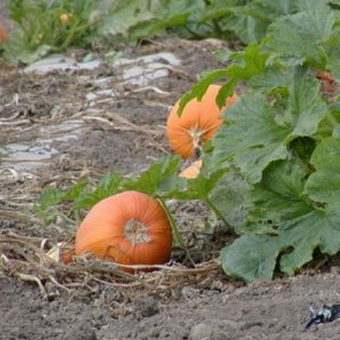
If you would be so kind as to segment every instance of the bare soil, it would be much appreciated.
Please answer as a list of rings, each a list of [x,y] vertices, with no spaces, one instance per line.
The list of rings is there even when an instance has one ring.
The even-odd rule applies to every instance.
[[[167,75],[150,81],[145,85],[131,84],[122,80],[122,67],[114,67],[107,62],[92,70],[79,70],[53,71],[46,74],[28,73],[23,70],[2,65],[0,71],[0,148],[2,155],[0,172],[0,339],[75,339],[83,340],[166,339],[216,340],[229,339],[321,339],[336,340],[340,338],[340,322],[336,321],[303,330],[309,318],[309,304],[313,303],[320,307],[324,304],[340,303],[340,269],[338,260],[322,270],[313,269],[305,270],[295,277],[277,277],[273,282],[261,282],[247,286],[240,282],[228,279],[219,266],[218,249],[231,240],[230,232],[217,224],[208,232],[204,229],[205,221],[213,221],[206,208],[199,202],[168,202],[186,241],[188,253],[174,247],[173,256],[177,271],[169,272],[165,269],[133,278],[112,268],[86,267],[87,263],[51,264],[44,261],[44,254],[59,242],[70,240],[76,231],[76,223],[65,216],[56,216],[48,226],[44,225],[34,209],[34,203],[44,187],[50,185],[61,189],[66,188],[81,178],[88,177],[95,183],[106,171],[120,171],[126,174],[137,174],[162,155],[171,153],[165,135],[165,123],[170,107],[195,81],[200,73],[221,66],[213,56],[213,51],[223,43],[213,40],[190,42],[174,38],[126,49],[123,56],[129,58],[169,51],[181,60],[179,66],[167,65]],[[68,55],[79,59],[83,55],[70,51]],[[320,268],[324,262],[328,259],[320,258]]]

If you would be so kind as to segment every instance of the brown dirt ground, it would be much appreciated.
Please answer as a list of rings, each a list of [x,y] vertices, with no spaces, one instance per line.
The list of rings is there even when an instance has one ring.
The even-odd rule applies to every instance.
[[[51,185],[63,189],[85,175],[96,181],[106,171],[120,170],[127,174],[139,172],[160,156],[170,152],[164,133],[165,120],[170,107],[195,80],[199,73],[220,66],[211,53],[219,43],[215,41],[191,42],[173,39],[125,50],[125,56],[134,56],[166,51],[172,52],[181,59],[181,65],[172,69],[168,76],[153,81],[148,88],[122,84],[115,78],[117,70],[105,65],[93,71],[55,71],[46,75],[26,74],[21,70],[2,67],[0,71],[0,147],[12,144],[34,146],[43,138],[52,138],[51,148],[56,150],[52,157],[32,163],[30,159],[12,154],[4,156],[0,168],[0,339],[75,339],[83,340],[166,339],[216,340],[229,339],[340,339],[340,322],[325,324],[304,331],[304,326],[309,318],[308,308],[311,302],[320,307],[325,303],[340,303],[340,268],[338,262],[326,270],[320,271],[313,269],[291,278],[278,278],[271,282],[262,282],[248,286],[228,279],[221,270],[218,261],[218,249],[230,239],[229,232],[218,226],[208,233],[204,232],[204,220],[213,218],[199,202],[171,202],[170,206],[187,242],[190,258],[180,249],[174,249],[173,255],[177,270],[171,273],[166,270],[145,274],[139,277],[122,276],[113,268],[85,263],[65,265],[46,263],[44,253],[54,245],[71,237],[76,229],[76,223],[61,215],[46,228],[34,213],[33,204],[44,186]],[[65,130],[64,123],[75,119],[81,121],[81,126],[75,138],[63,141]],[[117,90],[116,95],[106,95],[90,104],[86,99],[86,94],[103,88]],[[112,79],[101,85],[95,81],[108,78]]]

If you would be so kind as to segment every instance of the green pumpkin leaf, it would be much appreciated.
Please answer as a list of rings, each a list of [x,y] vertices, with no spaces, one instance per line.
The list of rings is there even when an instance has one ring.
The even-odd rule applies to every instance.
[[[178,110],[178,114],[180,117],[186,104],[191,100],[195,98],[199,101],[201,100],[210,84],[217,80],[218,79],[227,76],[227,70],[225,69],[217,69],[205,75],[206,76],[197,83],[198,84],[193,85],[191,89],[186,93],[182,96],[179,106]]]
[[[340,30],[338,29],[335,33],[330,36],[329,37],[326,41],[324,41],[323,45],[327,53],[327,54],[329,61],[330,71],[333,77],[339,81],[340,81]]]
[[[308,175],[310,171],[306,166],[295,161],[279,161],[274,163],[267,168],[260,183],[256,184],[252,194],[253,207],[248,210],[247,216],[244,220],[243,231],[248,233],[242,236],[232,245],[226,247],[223,251],[228,257],[224,256],[223,266],[227,273],[232,273],[248,282],[261,278],[266,280],[272,276],[274,267],[273,262],[277,261],[279,253],[285,250],[280,259],[280,267],[283,272],[290,275],[313,258],[313,252],[317,247],[322,252],[331,255],[336,254],[340,249],[340,212],[338,208],[340,199],[331,199],[325,204],[320,204],[312,200],[305,194],[304,189]],[[242,268],[234,268],[236,261],[245,261]],[[267,234],[257,235],[259,230],[265,230],[266,226],[268,230]],[[268,263],[263,261],[268,256]],[[247,261],[247,255],[252,254]],[[270,232],[270,225],[274,233]]]
[[[212,141],[216,162],[222,162],[230,159],[236,167],[240,168],[241,172],[250,183],[258,183],[261,179],[263,170],[272,162],[281,159],[286,159],[289,155],[288,147],[290,142],[300,136],[312,136],[317,130],[319,123],[327,113],[327,106],[322,101],[318,94],[319,83],[315,79],[307,75],[303,68],[297,67],[289,70],[288,74],[293,78],[284,85],[287,99],[283,107],[278,100],[273,104],[268,101],[266,94],[257,92],[246,94],[235,105],[231,106],[226,115],[226,122],[220,129]],[[270,88],[278,84],[273,77]]]
[[[283,255],[280,262],[280,267],[282,271],[290,275],[313,258],[313,251],[318,247],[321,252],[329,255],[333,255],[340,251],[340,213],[338,208],[339,200],[336,206],[333,204],[326,206],[324,210],[314,209],[307,213],[289,221],[282,222],[280,226],[283,229],[279,236],[283,243],[288,247],[293,247],[291,253]]]
[[[225,98],[231,95],[237,80],[241,80],[249,79],[253,76],[261,74],[264,70],[267,57],[269,53],[260,51],[260,46],[256,44],[251,44],[246,47],[244,51],[240,52],[236,52],[230,55],[230,59],[234,62],[225,69],[217,69],[208,73],[196,84],[186,93],[182,97],[179,106],[178,113],[180,116],[184,108],[187,103],[194,98],[201,99],[205,93],[210,84],[223,77],[229,77],[230,79],[221,89],[217,99],[217,104],[220,106],[224,104]]]
[[[87,190],[83,186],[82,189],[84,189],[78,192],[74,195],[74,203],[75,207],[79,209],[83,208],[87,208],[91,207],[103,199],[119,192],[120,186],[124,179],[122,173],[118,172],[108,172],[102,177],[94,190]]]
[[[277,238],[270,236],[244,235],[236,240],[232,245],[222,248],[220,255],[223,268],[228,275],[234,278],[241,279],[247,282],[252,282],[258,280],[268,280],[272,279],[277,257],[281,249],[281,244]]]
[[[336,17],[335,13],[328,8],[325,3],[318,8],[314,7],[304,11],[277,19],[268,29],[267,42],[265,45],[269,50],[284,55],[299,56],[303,58],[314,66],[323,69],[327,66],[327,58],[324,51],[321,46],[320,43],[326,39],[332,34],[332,30]]]
[[[250,196],[251,186],[245,181],[240,172],[232,167],[229,167],[227,172],[217,181],[214,187],[211,191],[209,197],[212,203],[220,213],[221,217],[226,221],[228,225],[232,226],[236,232],[242,232],[242,227],[251,207]]]
[[[233,78],[238,79],[249,79],[252,77],[263,73],[265,68],[266,61],[269,55],[269,53],[261,50],[261,46],[255,43],[251,43],[245,48],[243,52],[237,52],[231,55],[230,59],[234,61],[227,69],[227,75]]]
[[[312,156],[311,161],[316,170],[308,179],[305,189],[305,193],[309,195],[313,199],[320,202],[328,202],[337,201],[340,197],[340,139],[328,138],[322,141],[316,148]]]
[[[122,188],[126,190],[135,190],[151,195],[155,194],[162,181],[174,175],[178,171],[180,163],[179,157],[175,156],[164,156],[150,165],[150,167],[140,175],[136,177],[128,179],[123,183]]]
[[[336,254],[340,249],[340,212],[338,208],[339,201],[334,200],[322,206],[312,201],[304,192],[305,179],[309,172],[308,168],[293,161],[278,161],[267,168],[260,183],[256,185],[255,189],[252,193],[253,208],[248,210],[247,218],[244,218],[244,230],[248,230],[248,234],[242,236],[232,244],[222,249],[221,256],[224,270],[229,274],[249,282],[259,279],[271,279],[278,256],[284,250],[288,250],[280,257],[280,269],[287,274],[292,274],[299,268],[313,258],[313,251],[318,247],[320,251],[331,255]],[[264,231],[269,224],[276,233],[265,235],[253,235],[263,228]]]
[[[226,170],[227,169],[223,168],[213,170],[209,169],[204,163],[197,178],[192,179],[188,179],[177,176],[171,176],[165,179],[160,183],[156,192],[157,195],[163,198],[192,199],[196,199],[209,200],[209,195],[212,190],[215,186],[217,181],[222,177]]]
[[[288,155],[287,148],[283,145],[283,141],[289,133],[288,127],[277,124],[273,115],[272,109],[266,101],[265,96],[257,94],[255,95],[244,95],[241,100],[228,110],[227,123],[221,127],[213,140],[214,150],[216,158],[220,160],[227,159],[233,159],[234,164],[239,167],[241,171],[250,182],[255,183],[261,179],[262,171],[271,161],[278,159],[285,159]]]

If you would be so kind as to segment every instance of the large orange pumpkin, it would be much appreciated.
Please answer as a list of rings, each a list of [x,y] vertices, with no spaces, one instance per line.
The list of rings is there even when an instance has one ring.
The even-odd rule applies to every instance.
[[[218,128],[223,122],[221,115],[231,102],[232,102],[239,97],[235,94],[227,98],[224,107],[219,108],[215,101],[221,86],[213,83],[208,88],[201,101],[199,101],[195,98],[187,103],[182,112],[180,118],[178,115],[179,101],[175,104],[170,113],[167,120],[167,127],[166,132],[170,145],[174,152],[180,154],[183,158],[187,158],[195,154],[195,150],[200,149],[201,143],[211,138],[216,132]]]
[[[78,255],[89,252],[104,260],[116,262],[120,264],[131,265],[137,264],[141,265],[158,264],[164,264],[170,259],[172,244],[172,227],[164,210],[158,201],[146,194],[135,191],[126,191],[107,198],[96,204],[89,212],[81,224],[76,234],[76,254]]]

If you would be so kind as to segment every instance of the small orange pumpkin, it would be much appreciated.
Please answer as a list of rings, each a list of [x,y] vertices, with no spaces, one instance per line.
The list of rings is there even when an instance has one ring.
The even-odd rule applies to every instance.
[[[325,81],[329,83],[333,83],[335,80],[332,75],[329,72],[318,70],[316,72],[316,78],[321,79],[319,80]]]
[[[196,161],[182,171],[179,175],[181,177],[187,178],[188,179],[192,179],[196,178],[199,174],[200,173],[200,169],[202,166],[202,160],[196,160]]]
[[[81,224],[76,234],[76,254],[79,255],[86,252],[90,252],[102,259],[116,262],[120,264],[131,265],[137,264],[141,265],[158,264],[163,264],[170,260],[172,244],[172,227],[164,210],[158,201],[146,194],[135,191],[126,191],[107,198],[96,204],[89,212]],[[125,268],[122,268],[128,271],[132,271]]]
[[[3,24],[0,21],[0,43],[3,42],[7,41],[8,39],[8,35],[6,30]]]
[[[226,99],[225,106],[220,109],[216,103],[216,98],[221,87],[220,85],[215,84],[211,84],[208,88],[201,101],[199,101],[195,98],[188,102],[184,108],[180,117],[178,116],[179,100],[175,105],[168,116],[166,132],[170,145],[174,152],[180,154],[183,158],[187,158],[193,155],[195,151],[200,147],[202,142],[206,141],[214,135],[223,121],[220,116],[229,105],[239,97],[235,94]]]

